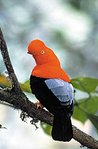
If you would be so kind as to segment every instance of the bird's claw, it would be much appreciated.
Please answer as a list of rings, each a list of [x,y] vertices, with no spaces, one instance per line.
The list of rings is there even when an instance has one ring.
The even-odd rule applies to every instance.
[[[36,108],[38,109],[40,109],[38,108],[43,109],[43,106],[38,100],[35,104]]]

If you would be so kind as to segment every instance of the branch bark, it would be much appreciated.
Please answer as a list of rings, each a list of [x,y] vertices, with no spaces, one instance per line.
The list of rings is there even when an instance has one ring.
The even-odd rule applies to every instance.
[[[8,72],[9,76],[9,78],[10,78],[12,83],[12,87],[16,92],[20,93],[21,91],[21,89],[16,76],[14,72],[14,70],[10,60],[9,55],[7,48],[6,43],[3,36],[1,28],[0,29],[0,46],[1,52],[3,59],[4,62]]]
[[[27,113],[31,118],[36,118],[43,122],[44,122],[51,125],[53,124],[53,115],[48,112],[49,111],[41,110],[42,109],[37,110],[34,104],[30,101],[28,99],[25,94],[21,91],[17,78],[14,72],[14,70],[11,63],[7,49],[7,47],[5,41],[3,37],[2,31],[0,29],[0,48],[2,53],[3,59],[7,69],[12,82],[12,89],[0,89],[0,98],[1,102],[5,102],[10,104],[17,109],[23,110],[22,111]],[[98,141],[96,140],[92,137],[83,132],[74,126],[73,127],[73,138],[77,141],[84,146],[85,146],[91,149],[98,149]]]

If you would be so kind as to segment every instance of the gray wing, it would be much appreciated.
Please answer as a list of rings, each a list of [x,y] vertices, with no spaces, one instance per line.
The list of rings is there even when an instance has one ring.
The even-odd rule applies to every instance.
[[[45,80],[45,82],[47,86],[52,92],[59,100],[63,105],[71,105],[72,102],[74,98],[74,91],[73,86],[69,83],[59,79],[49,79]]]

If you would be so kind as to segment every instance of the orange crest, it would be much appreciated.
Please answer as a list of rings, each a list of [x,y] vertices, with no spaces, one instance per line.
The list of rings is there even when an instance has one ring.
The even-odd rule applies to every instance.
[[[34,58],[36,62],[36,65],[32,72],[32,75],[39,77],[46,78],[58,78],[64,80],[68,82],[70,82],[70,79],[64,70],[61,68],[59,60],[52,50],[45,45],[43,41],[36,39],[38,40],[35,40],[31,41],[28,47],[28,53],[31,54]]]

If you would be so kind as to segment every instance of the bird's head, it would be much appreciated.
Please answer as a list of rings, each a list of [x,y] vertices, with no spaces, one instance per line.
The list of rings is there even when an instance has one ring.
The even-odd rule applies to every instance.
[[[47,64],[45,63],[49,64],[60,65],[60,63],[57,57],[52,50],[45,45],[43,41],[36,39],[38,40],[33,40],[29,43],[28,48],[28,53],[32,55],[33,56],[35,60],[37,65],[38,65]]]

